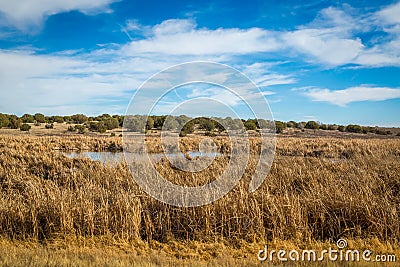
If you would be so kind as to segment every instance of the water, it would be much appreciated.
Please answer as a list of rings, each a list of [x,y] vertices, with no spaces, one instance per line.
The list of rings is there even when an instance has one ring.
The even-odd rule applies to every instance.
[[[103,163],[117,163],[121,162],[125,160],[123,152],[108,152],[102,151],[104,152],[63,152],[63,154],[69,158],[87,158],[95,161],[99,161]],[[184,158],[186,154],[182,153],[167,154],[161,153],[151,153],[150,156],[153,160],[158,161],[164,156],[175,158]],[[191,151],[187,153],[190,157],[194,158],[198,157],[213,158],[221,155],[221,153],[214,153],[212,152],[204,153],[197,151]],[[132,153],[133,157],[139,160],[146,156],[146,154],[140,154]]]

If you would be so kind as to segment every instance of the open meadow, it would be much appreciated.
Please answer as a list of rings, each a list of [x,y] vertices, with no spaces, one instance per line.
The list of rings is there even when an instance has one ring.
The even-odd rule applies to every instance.
[[[208,205],[190,208],[180,208],[161,203],[142,191],[135,182],[124,161],[105,163],[84,158],[68,158],[63,151],[122,151],[122,137],[70,135],[58,136],[12,135],[3,133],[0,138],[0,264],[8,266],[46,265],[53,266],[87,265],[130,266],[184,265],[189,266],[255,266],[268,264],[257,259],[257,253],[267,244],[272,249],[321,249],[333,246],[339,238],[347,239],[349,248],[371,250],[375,253],[388,253],[400,255],[400,138],[374,139],[319,137],[310,138],[278,137],[275,158],[269,174],[260,188],[253,193],[248,192],[249,181],[256,165],[259,141],[256,137],[250,139],[251,152],[245,173],[238,185],[226,196]],[[221,153],[209,168],[193,175],[174,169],[166,159],[156,162],[156,169],[174,183],[191,186],[203,184],[218,177],[229,161],[229,154]],[[183,152],[197,150],[202,137],[185,137],[180,139]],[[151,153],[162,153],[158,137],[148,137],[146,142]],[[227,137],[212,137],[220,151],[227,142]],[[337,266],[326,261],[327,266]],[[138,167],[145,171],[146,166]]]

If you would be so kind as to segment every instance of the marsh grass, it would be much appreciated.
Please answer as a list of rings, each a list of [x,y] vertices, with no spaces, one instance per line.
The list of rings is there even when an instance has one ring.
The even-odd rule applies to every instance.
[[[182,242],[222,243],[236,249],[244,242],[249,244],[279,240],[304,243],[315,241],[324,242],[333,242],[339,238],[360,239],[375,239],[397,246],[400,234],[400,139],[374,140],[321,138],[307,139],[292,138],[278,139],[276,154],[271,170],[261,187],[255,193],[249,193],[248,185],[258,157],[250,157],[244,176],[238,185],[226,196],[209,205],[192,208],[177,208],[157,201],[142,191],[132,178],[125,162],[107,165],[87,159],[69,159],[56,150],[119,150],[122,146],[120,138],[80,137],[24,137],[0,136],[0,236],[6,240],[32,241],[41,244],[67,237],[90,239],[104,236],[127,243]],[[223,155],[208,169],[193,176],[173,169],[168,161],[160,161],[156,168],[176,183],[194,185],[205,183],[220,173],[229,158]],[[182,138],[182,147],[187,151],[195,150],[202,138]],[[159,139],[148,139],[148,145],[153,152],[159,152]],[[251,139],[251,153],[256,154],[258,147],[256,138]],[[217,136],[215,143],[221,149],[227,140]]]

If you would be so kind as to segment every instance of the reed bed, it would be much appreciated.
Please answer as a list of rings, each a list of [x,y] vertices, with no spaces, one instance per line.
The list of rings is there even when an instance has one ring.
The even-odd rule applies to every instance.
[[[76,159],[67,158],[58,150],[90,150],[94,151],[122,149],[121,137],[17,137],[2,135],[0,139],[0,237],[13,240],[35,240],[39,242],[66,236],[85,237],[109,236],[117,240],[148,242],[190,241],[209,242],[222,241],[235,246],[241,242],[258,242],[268,240],[296,240],[300,242],[335,240],[339,238],[373,238],[398,244],[400,235],[400,139],[374,139],[290,138],[278,139],[275,159],[270,172],[261,187],[253,193],[249,193],[248,185],[257,162],[257,157],[250,157],[245,174],[239,184],[226,196],[209,205],[191,208],[179,208],[164,204],[154,199],[139,188],[132,177],[125,162],[106,164],[82,158]],[[228,156],[223,155],[216,160],[210,168],[193,176],[173,168],[168,161],[160,161],[156,168],[175,183],[194,185],[205,183],[215,178],[225,167],[229,160]],[[182,145],[187,151],[196,149],[202,138],[182,138]],[[148,139],[148,149],[153,152],[159,152],[159,139]],[[214,137],[216,143],[220,150],[228,141],[222,137]],[[256,154],[259,140],[251,138],[252,153]]]

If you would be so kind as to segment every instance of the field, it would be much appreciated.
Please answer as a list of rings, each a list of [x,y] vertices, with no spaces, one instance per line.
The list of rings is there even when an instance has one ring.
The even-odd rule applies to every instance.
[[[352,249],[369,249],[376,253],[390,253],[400,256],[400,138],[339,138],[326,136],[312,137],[278,137],[274,162],[268,175],[261,187],[253,193],[249,193],[248,185],[255,167],[259,139],[251,138],[251,156],[244,176],[236,187],[226,196],[209,205],[191,208],[177,208],[157,201],[141,190],[132,178],[125,162],[106,164],[82,158],[67,158],[61,151],[121,151],[122,145],[121,137],[100,136],[58,135],[23,134],[19,136],[4,132],[0,136],[0,264],[20,266],[33,265],[65,266],[76,265],[135,266],[181,265],[190,266],[258,266],[257,252],[266,244],[275,249],[321,249],[333,246],[337,239],[345,238]],[[156,168],[176,184],[199,185],[214,179],[223,171],[230,159],[223,154],[207,169],[193,176],[175,169],[165,160],[158,162]],[[186,151],[196,150],[202,137],[186,137],[181,139],[181,147]],[[158,137],[148,137],[147,142],[150,152],[161,152]],[[213,137],[219,149],[227,141],[226,137]],[[146,173],[146,165],[137,167]],[[324,262],[329,266],[337,266],[333,263]]]

